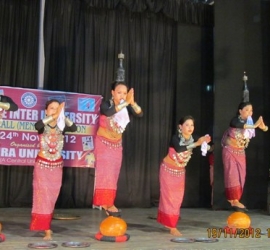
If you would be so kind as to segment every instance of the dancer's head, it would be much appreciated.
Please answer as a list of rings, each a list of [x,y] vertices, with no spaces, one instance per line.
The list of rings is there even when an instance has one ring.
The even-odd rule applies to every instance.
[[[47,116],[50,116],[55,114],[60,104],[60,102],[56,99],[50,99],[52,100],[48,100],[45,105],[45,112]]]
[[[182,117],[179,121],[178,125],[180,133],[186,138],[189,138],[192,134],[194,131],[194,125],[195,121],[193,117],[191,115],[187,115],[187,116]]]
[[[115,104],[118,105],[122,100],[125,101],[127,96],[128,90],[128,86],[123,82],[116,82],[116,81],[112,83],[111,90],[112,98]]]
[[[240,115],[241,118],[245,120],[246,119],[250,116],[252,116],[253,112],[253,108],[251,102],[241,102],[238,106],[237,116],[238,115]]]

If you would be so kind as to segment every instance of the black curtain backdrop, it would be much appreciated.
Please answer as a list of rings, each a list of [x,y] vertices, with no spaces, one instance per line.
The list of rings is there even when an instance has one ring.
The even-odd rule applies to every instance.
[[[1,0],[0,3],[0,85],[26,87],[35,88],[37,85],[36,78],[37,80],[38,42],[39,20],[39,1],[35,0],[31,1],[23,0],[20,1],[16,0]]]
[[[130,87],[134,87],[136,99],[144,110],[145,116],[141,119],[131,121],[124,135],[124,157],[119,181],[116,205],[122,207],[147,207],[157,204],[159,196],[159,165],[161,160],[167,153],[169,139],[176,130],[176,124],[180,117],[191,113],[196,119],[195,132],[201,135],[208,133],[212,135],[215,143],[215,171],[214,208],[224,208],[228,207],[224,194],[223,173],[221,158],[220,139],[241,98],[242,73],[245,69],[248,73],[251,100],[254,105],[254,116],[263,115],[268,125],[270,124],[269,100],[270,82],[269,64],[270,0],[216,1],[214,6],[193,3],[188,0],[155,1],[151,0],[47,0],[45,7],[44,34],[45,54],[46,55],[44,89],[94,94],[100,94],[108,99],[110,95],[110,84],[115,78],[115,72],[118,65],[117,55],[121,50],[125,55],[124,66],[126,70],[126,81]],[[37,88],[39,14],[40,10],[39,0],[0,0],[0,85],[31,88]],[[247,180],[243,200],[249,208],[266,208],[267,190],[270,154],[269,149],[270,133],[262,133],[258,132],[247,151]],[[32,166],[0,166],[0,207],[30,207],[32,203]],[[94,169],[76,168],[64,168],[62,189],[56,207],[68,208],[75,207],[91,207],[94,182]],[[207,158],[201,156],[198,148],[187,167],[186,188],[183,207],[206,207],[210,205],[209,168]],[[215,9],[215,29],[214,26],[214,7]]]
[[[167,153],[169,140],[172,134],[176,132],[176,124],[181,116],[191,114],[196,118],[195,132],[201,135],[208,133],[212,135],[213,125],[213,71],[213,29],[214,11],[213,6],[193,3],[187,0],[170,0],[166,1],[100,0],[96,1],[78,0],[47,0],[45,7],[44,32],[45,56],[45,70],[44,89],[94,94],[100,94],[108,99],[110,95],[110,84],[115,78],[115,72],[118,65],[117,55],[121,50],[125,55],[124,65],[126,72],[126,81],[130,87],[134,87],[136,100],[142,107],[145,114],[142,119],[132,120],[124,135],[124,158],[118,185],[116,205],[122,207],[149,207],[157,203],[159,196],[159,165],[161,160]],[[39,0],[0,0],[0,85],[33,88],[37,87]],[[32,166],[0,166],[0,207],[9,207],[32,206]],[[56,207],[69,208],[91,207],[94,182],[94,169],[76,168],[64,168],[62,189]],[[183,206],[188,207],[210,206],[209,168],[207,158],[202,157],[198,148],[187,168],[186,191]]]
[[[270,21],[269,16],[270,2],[265,0],[249,1],[244,0],[234,1],[223,1],[216,1],[215,6],[215,88],[214,115],[214,139],[215,145],[214,208],[230,208],[229,204],[226,200],[225,196],[224,187],[223,166],[221,158],[222,149],[220,143],[223,132],[227,129],[230,119],[236,114],[238,105],[241,101],[243,84],[242,78],[245,70],[248,76],[248,85],[250,93],[250,100],[253,105],[253,117],[256,121],[261,114],[268,126],[270,124],[269,95],[270,92],[269,87],[269,50]],[[241,201],[250,209],[258,208],[262,209],[266,209],[267,202],[269,171],[269,163],[270,159],[269,150],[270,132],[265,133],[260,130],[256,130],[256,137],[252,139],[249,146],[246,150],[247,167],[245,187]]]
[[[39,17],[39,1],[35,0],[31,1],[23,0],[1,0],[0,3],[0,85],[32,88],[36,88],[37,84],[38,45]],[[32,195],[32,167],[0,166],[0,207],[15,206],[13,207],[30,206]]]
[[[175,129],[179,119],[184,114],[192,114],[195,119],[195,129],[194,133],[200,136],[207,134],[212,136],[213,118],[213,29],[206,27],[201,28],[196,26],[191,27],[187,25],[179,24],[177,32],[177,74],[176,97],[174,121]],[[208,207],[211,203],[211,193],[208,157],[202,157],[199,149],[196,149],[186,169],[186,190],[182,207]]]

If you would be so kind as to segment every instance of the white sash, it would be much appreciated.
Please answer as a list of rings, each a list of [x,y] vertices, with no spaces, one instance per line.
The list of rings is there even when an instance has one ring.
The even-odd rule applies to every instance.
[[[57,120],[57,125],[60,130],[63,131],[65,126],[65,117],[64,108],[63,108],[60,113]]]
[[[245,129],[244,134],[245,138],[247,138],[252,139],[250,138],[255,137],[255,129]],[[253,120],[251,116],[249,116],[246,123],[248,125],[254,125]]]
[[[123,129],[125,129],[127,125],[130,121],[129,115],[126,107],[125,107],[115,114],[113,118],[114,122],[116,122],[118,126],[122,128]]]

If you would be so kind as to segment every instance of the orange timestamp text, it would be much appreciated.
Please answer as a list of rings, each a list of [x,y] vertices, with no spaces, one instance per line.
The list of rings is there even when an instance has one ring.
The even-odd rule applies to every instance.
[[[207,228],[207,237],[210,238],[261,238],[262,233],[263,234],[261,229],[259,228],[239,228],[235,229],[231,228],[223,229],[225,228]],[[270,228],[267,228],[265,233],[270,239]]]

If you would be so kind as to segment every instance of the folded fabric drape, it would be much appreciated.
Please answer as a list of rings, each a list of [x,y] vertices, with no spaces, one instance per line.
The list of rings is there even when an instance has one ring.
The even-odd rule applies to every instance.
[[[157,13],[162,12],[166,16],[178,22],[185,23],[193,24],[203,26],[214,26],[214,8],[213,6],[200,3],[195,3],[194,1],[186,0],[148,0],[82,0],[80,4],[85,4],[87,8],[114,9],[119,9],[124,8],[131,12],[142,13],[142,12]],[[78,5],[78,0],[69,0],[71,4],[74,3]],[[59,6],[61,6],[61,1],[57,1],[59,2]]]

